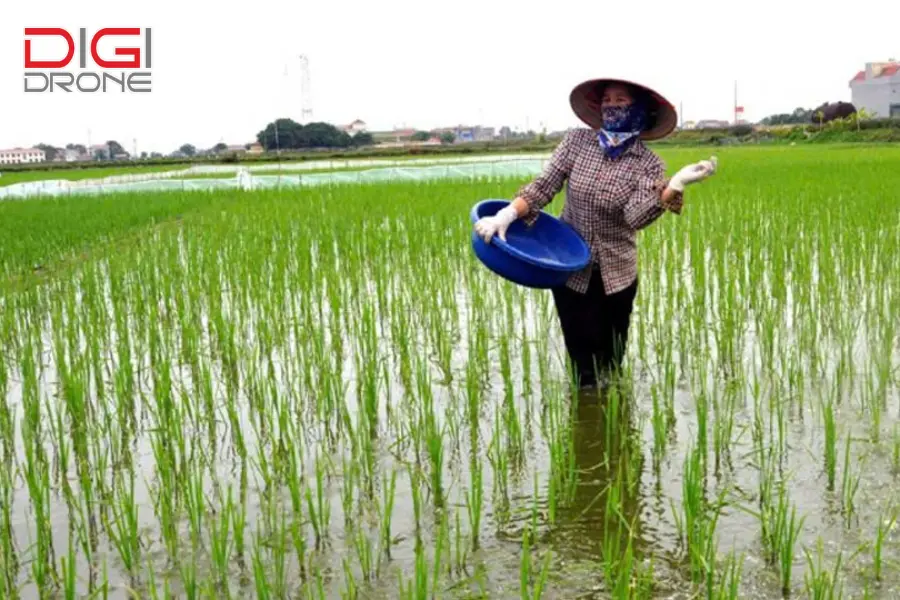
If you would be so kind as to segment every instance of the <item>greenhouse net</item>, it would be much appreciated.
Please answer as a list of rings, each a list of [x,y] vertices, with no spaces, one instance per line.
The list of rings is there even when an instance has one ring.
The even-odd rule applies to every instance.
[[[207,191],[223,189],[246,190],[338,184],[359,184],[401,181],[423,181],[441,179],[470,179],[527,177],[539,174],[547,160],[546,156],[519,156],[514,157],[445,159],[427,164],[427,159],[408,159],[401,161],[323,161],[278,165],[262,165],[250,167],[203,165],[180,170],[152,173],[119,175],[101,179],[28,181],[0,187],[0,200],[47,196],[84,195],[90,194],[171,191]],[[321,172],[302,172],[325,168],[349,169]],[[369,168],[359,168],[386,163],[392,165]],[[209,175],[221,172],[225,176],[218,178]]]

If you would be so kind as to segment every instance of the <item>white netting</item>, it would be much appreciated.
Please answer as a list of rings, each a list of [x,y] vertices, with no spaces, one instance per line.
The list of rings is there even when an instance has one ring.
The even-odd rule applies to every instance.
[[[51,180],[24,182],[0,187],[0,200],[29,197],[174,190],[252,189],[349,183],[372,183],[394,181],[419,181],[439,179],[455,179],[533,176],[542,170],[547,156],[529,156],[471,157],[437,160],[431,159],[431,166],[409,166],[414,163],[421,164],[427,160],[410,159],[394,161],[395,165],[369,169],[308,173],[301,173],[295,171],[324,168],[322,162],[328,162],[335,168],[343,168],[347,163],[356,168],[363,164],[369,166],[379,161],[318,161],[318,166],[309,166],[317,163],[283,164],[280,173],[255,175],[250,171],[270,171],[278,169],[278,165],[240,166],[201,165],[186,169],[156,173],[113,176],[101,179],[77,180]],[[236,172],[233,177],[209,177],[189,178],[193,175],[220,172]]]

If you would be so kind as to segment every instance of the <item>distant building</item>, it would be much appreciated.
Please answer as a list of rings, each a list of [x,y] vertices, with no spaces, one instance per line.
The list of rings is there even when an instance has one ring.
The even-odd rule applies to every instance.
[[[864,70],[858,72],[849,83],[851,90],[852,98],[851,102],[857,110],[864,109],[876,117],[885,118],[900,118],[900,63],[892,59],[886,62],[867,63]]]
[[[14,148],[6,150],[0,150],[0,164],[18,164],[44,162],[46,159],[46,153],[42,150],[35,148]]]
[[[105,144],[96,144],[88,147],[88,152],[90,159],[99,160],[110,160],[111,157],[109,147]]]
[[[81,152],[78,148],[58,148],[57,150],[56,161],[65,162],[69,162],[88,161],[91,157],[86,153]]]
[[[250,154],[262,154],[264,150],[263,145],[258,142],[254,142],[249,145],[249,147],[246,151]]]
[[[347,133],[352,136],[358,133],[365,132],[367,129],[366,123],[360,119],[356,119],[351,123],[340,127],[341,130]]]
[[[82,160],[88,160],[88,157],[83,155],[76,149],[71,149],[59,147],[54,148],[55,154],[51,162],[76,162]]]
[[[376,131],[371,133],[375,142],[380,144],[383,143],[391,143],[396,144],[409,142],[417,130],[413,128],[403,128],[389,131]]]
[[[453,134],[455,143],[490,141],[496,138],[494,127],[468,126],[458,125],[460,126],[437,129],[433,133],[439,136],[444,133],[448,132]]]
[[[695,129],[721,129],[730,127],[731,123],[727,121],[723,120],[705,119],[707,120],[701,120],[696,123]]]

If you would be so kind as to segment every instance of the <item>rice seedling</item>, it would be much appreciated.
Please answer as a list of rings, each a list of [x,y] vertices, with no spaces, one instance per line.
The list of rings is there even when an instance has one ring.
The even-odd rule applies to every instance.
[[[837,458],[836,453],[836,425],[833,402],[829,401],[828,403],[823,405],[824,428],[825,444],[825,470],[827,477],[828,485],[827,489],[833,492],[835,484]]]
[[[565,569],[599,563],[606,594],[644,598],[667,586],[716,598],[736,598],[749,588],[768,598],[804,589],[811,597],[859,596],[898,585],[894,513],[878,508],[895,493],[900,464],[900,345],[900,206],[886,185],[900,162],[896,148],[722,148],[723,170],[713,185],[691,190],[682,216],[667,215],[639,234],[640,283],[623,379],[595,399],[603,422],[582,424],[586,401],[572,388],[551,295],[500,281],[471,256],[468,210],[479,198],[510,197],[524,181],[510,178],[331,186],[234,192],[134,194],[1,203],[0,216],[0,593],[3,597],[114,596],[127,587],[140,597],[445,597],[491,595],[578,597],[591,586]],[[850,564],[845,547],[815,554],[817,539],[845,544],[857,524],[870,530],[872,571]],[[672,167],[696,158],[694,149],[661,149]],[[832,530],[822,496],[842,513]],[[644,470],[644,450],[653,457],[653,469]]]
[[[744,562],[744,556],[738,557],[733,551],[726,559],[719,578],[718,585],[711,589],[707,596],[708,598],[718,600],[735,600],[740,597],[740,585]]]
[[[884,545],[885,539],[888,533],[893,530],[897,521],[897,515],[896,510],[892,510],[889,519],[885,516],[879,519],[873,551],[873,562],[874,576],[877,582],[882,580],[883,561]]]
[[[900,428],[895,424],[894,430],[891,457],[892,455],[892,470],[895,475],[900,474]]]
[[[848,434],[846,440],[844,458],[844,463],[841,498],[842,502],[842,511],[844,515],[846,527],[850,527],[852,519],[856,513],[855,497],[860,485],[861,474],[858,474],[854,477],[850,459],[851,438]]]
[[[815,561],[807,548],[804,548],[808,569],[805,575],[805,588],[809,598],[817,600],[838,600],[843,597],[843,585],[840,579],[840,573],[843,555],[839,553],[831,570],[827,570],[824,563],[822,538],[818,538],[816,545],[816,554]]]

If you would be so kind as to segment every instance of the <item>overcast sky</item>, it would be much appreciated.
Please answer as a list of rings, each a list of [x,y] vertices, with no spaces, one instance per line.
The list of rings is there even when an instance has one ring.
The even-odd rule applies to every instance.
[[[759,0],[741,3],[704,0],[629,2],[539,2],[529,11],[522,0],[458,0],[447,3],[405,0],[263,0],[236,3],[233,11],[220,1],[165,0],[143,3],[104,0],[24,2],[4,0],[0,22],[0,148],[49,143],[120,141],[126,149],[169,153],[185,142],[200,147],[253,141],[258,131],[278,115],[301,119],[297,55],[308,55],[314,119],[343,124],[360,117],[374,130],[402,126],[426,128],[462,124],[560,129],[579,124],[568,106],[568,91],[583,78],[617,75],[652,85],[683,109],[685,120],[732,118],[734,82],[738,80],[738,101],[750,121],[800,106],[813,107],[825,101],[850,100],[849,79],[868,62],[900,57],[896,0],[862,0],[840,4],[840,11],[826,14],[822,0]],[[24,93],[24,27],[64,27],[76,34],[79,27],[87,27],[89,36],[102,27],[153,27],[151,94]],[[124,37],[100,46],[111,56],[113,44],[129,45]]]

